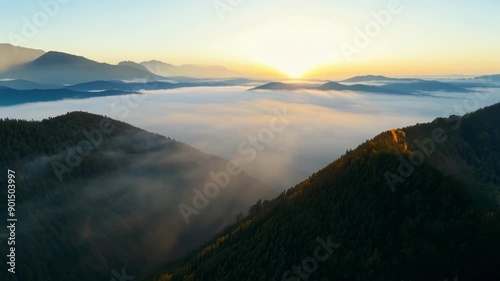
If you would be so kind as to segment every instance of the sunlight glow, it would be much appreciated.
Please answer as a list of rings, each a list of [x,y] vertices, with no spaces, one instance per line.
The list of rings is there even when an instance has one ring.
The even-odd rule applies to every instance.
[[[327,22],[321,21],[315,19],[302,17],[296,17],[279,20],[270,21],[244,33],[244,42],[247,50],[245,56],[252,61],[271,67],[287,75],[292,78],[298,78],[307,72],[322,64],[335,62],[335,58],[334,54],[336,43],[334,38],[335,34],[335,27]]]

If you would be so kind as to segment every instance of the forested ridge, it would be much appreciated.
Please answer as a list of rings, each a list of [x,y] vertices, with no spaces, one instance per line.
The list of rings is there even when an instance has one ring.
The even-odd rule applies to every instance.
[[[227,165],[227,160],[208,154],[170,138],[151,133],[119,121],[84,112],[74,112],[40,121],[0,120],[0,168],[5,176],[0,176],[0,185],[7,187],[7,169],[15,171],[16,179],[16,275],[9,273],[6,269],[6,257],[2,258],[0,280],[39,281],[67,280],[78,281],[111,279],[113,270],[120,272],[124,267],[130,275],[138,278],[162,268],[163,264],[197,247],[235,220],[236,214],[243,212],[262,195],[272,192],[271,188],[243,172],[232,177],[225,190],[206,207],[191,217],[191,223],[187,225],[178,207],[180,203],[192,205],[193,189],[199,189],[212,180],[209,175],[211,171],[223,171]],[[7,214],[7,188],[0,194],[0,219],[5,222]],[[5,240],[0,240],[0,252],[7,253],[7,245]]]
[[[249,214],[203,247],[185,259],[170,265],[162,272],[151,276],[145,280],[245,281],[288,280],[500,280],[500,218],[499,214],[500,190],[500,103],[462,117],[439,118],[432,122],[382,133],[351,151],[272,201],[260,201],[250,208]],[[328,239],[340,244],[327,260],[314,264],[309,260],[309,268],[305,270],[302,262],[312,256],[317,244],[317,238]],[[402,175],[397,171],[401,165],[412,161],[413,170],[407,168]],[[434,142],[434,151],[431,145],[421,146],[434,136],[439,142]],[[416,161],[419,152],[426,157],[423,163]],[[398,179],[392,188],[388,183],[388,179]],[[296,273],[294,266],[300,267]]]
[[[111,148],[117,150],[143,152],[155,149],[174,149],[185,145],[168,138],[150,133],[125,123],[102,116],[81,112],[72,112],[65,115],[40,121],[31,121],[12,119],[0,119],[0,168],[3,172],[9,169],[18,171],[21,176],[18,181],[24,188],[18,190],[18,201],[24,201],[38,194],[44,194],[50,190],[58,187],[66,180],[71,179],[86,178],[108,173],[127,164],[114,161],[103,161],[99,154],[93,153],[82,155],[76,150],[79,144],[89,145],[88,149],[94,152],[101,151]],[[71,169],[71,172],[62,173],[62,182],[58,177],[53,166],[56,162],[64,165]],[[80,156],[83,160],[75,167],[68,165],[66,158],[68,154]],[[135,145],[134,139],[142,141],[140,146]],[[128,139],[118,138],[122,135]],[[6,194],[2,193],[0,198]]]

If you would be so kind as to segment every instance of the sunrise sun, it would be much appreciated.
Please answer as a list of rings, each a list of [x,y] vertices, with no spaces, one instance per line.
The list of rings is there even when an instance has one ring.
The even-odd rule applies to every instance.
[[[331,62],[335,60],[334,52],[335,42],[331,32],[336,28],[324,22],[309,18],[303,17],[294,17],[285,19],[271,21],[263,24],[246,32],[244,40],[247,50],[245,55],[253,61],[265,65],[285,74],[291,78],[298,78],[320,65]]]

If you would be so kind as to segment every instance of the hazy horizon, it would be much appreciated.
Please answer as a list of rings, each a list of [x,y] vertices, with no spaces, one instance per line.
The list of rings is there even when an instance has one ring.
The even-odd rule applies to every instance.
[[[375,74],[402,77],[421,75],[449,76],[457,74],[471,76],[500,73],[500,58],[494,54],[500,47],[500,37],[490,36],[491,31],[500,26],[500,19],[495,15],[500,3],[488,1],[464,2],[448,1],[422,1],[415,3],[402,0],[388,1],[381,0],[373,1],[360,0],[340,3],[335,1],[315,0],[304,7],[299,1],[239,1],[228,3],[222,0],[151,2],[150,5],[125,0],[120,5],[92,0],[92,5],[69,1],[32,1],[4,5],[5,14],[0,21],[6,32],[0,34],[0,41],[29,48],[58,51],[83,56],[96,61],[115,64],[121,61],[141,61],[158,60],[177,65],[221,65],[247,76],[254,77],[320,79],[341,79],[356,75]],[[76,34],[71,40],[60,40],[68,33]],[[114,12],[112,22],[108,22],[108,12],[111,8]]]

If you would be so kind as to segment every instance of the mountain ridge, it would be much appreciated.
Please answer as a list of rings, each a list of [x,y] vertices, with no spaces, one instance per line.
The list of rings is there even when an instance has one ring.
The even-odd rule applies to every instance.
[[[500,207],[500,103],[461,117],[438,118],[432,122],[384,132],[360,145],[271,201],[257,202],[249,211],[248,215],[191,255],[144,280],[193,280],[197,281],[218,280],[297,280],[310,278],[332,280],[441,280],[457,278],[461,280],[499,280],[500,274],[499,263]],[[331,251],[328,259],[314,263],[313,270],[306,270],[301,265],[315,249],[317,239],[325,239],[341,245]],[[386,176],[388,172],[401,178],[392,189]],[[419,160],[417,155],[424,155],[423,163]],[[457,164],[449,170],[450,163]]]
[[[93,91],[77,91],[65,88],[49,89],[36,89],[20,90],[7,87],[0,88],[0,106],[10,106],[38,102],[45,102],[62,100],[67,99],[82,99],[98,97],[113,96],[125,95],[134,93],[135,94],[140,94],[142,93],[110,89],[112,90]]]
[[[83,57],[55,51],[51,51],[32,61],[12,68],[5,72],[0,74],[0,77],[14,79],[24,79],[41,83],[74,84],[83,83],[98,80],[144,80],[148,81],[166,79],[163,77],[130,65],[113,65],[94,61]]]
[[[420,79],[406,78],[396,78],[388,77],[380,75],[362,75],[360,76],[356,76],[340,81],[341,82],[367,82],[386,81],[415,81]]]
[[[229,161],[206,153],[170,138],[148,132],[135,126],[100,115],[77,111],[39,121],[0,119],[0,133],[3,137],[0,141],[0,168],[16,170],[16,183],[20,188],[16,192],[17,215],[23,218],[16,238],[24,243],[16,246],[16,255],[24,257],[16,262],[18,268],[31,267],[31,271],[16,271],[16,276],[22,281],[77,280],[108,280],[111,268],[121,269],[124,265],[139,278],[148,272],[159,269],[166,260],[171,260],[199,245],[233,221],[236,215],[247,208],[252,201],[272,193],[272,189],[242,171],[233,176],[223,191],[206,206],[190,218],[192,222],[187,225],[178,208],[179,202],[191,203],[197,195],[193,192],[214,181],[210,175],[210,171],[225,171]],[[6,206],[7,193],[0,193],[0,207]],[[0,279],[7,280],[10,273],[1,271]],[[5,179],[0,179],[0,184],[7,184]],[[29,254],[37,251],[37,256]],[[1,249],[7,244],[2,242]]]
[[[50,89],[56,89],[64,87],[64,85],[60,84],[51,84],[39,83],[27,80],[21,79],[16,79],[12,80],[0,81],[0,85],[6,87],[17,90],[28,90],[43,89],[41,90]]]
[[[37,49],[26,48],[12,45],[13,44],[0,43],[0,73],[7,70],[12,67],[26,63],[32,61],[45,54],[45,51]]]
[[[320,85],[294,84],[289,84],[281,82],[272,82],[252,88],[249,91],[260,90],[286,90],[290,91],[301,90],[313,90],[328,91],[332,90],[341,91],[346,91],[365,92],[386,94],[403,95],[427,95],[428,92],[437,92],[441,91],[448,92],[471,92],[471,90],[460,86],[437,81],[417,80],[411,80],[411,82],[402,82],[379,85],[355,84],[342,84],[338,82],[330,81]]]
[[[179,65],[175,65],[167,63],[157,60],[152,60],[150,61],[146,61],[139,63],[150,71],[159,75],[170,77],[175,77],[179,76],[183,77],[202,78],[230,78],[239,77],[242,75],[223,66],[217,65],[197,65],[193,64]]]

